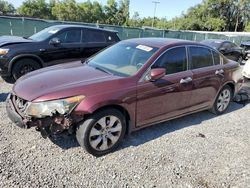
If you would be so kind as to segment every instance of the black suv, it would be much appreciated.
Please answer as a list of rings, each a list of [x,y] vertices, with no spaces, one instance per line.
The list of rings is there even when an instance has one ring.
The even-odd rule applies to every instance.
[[[240,47],[234,43],[230,41],[217,39],[207,39],[209,40],[204,40],[200,42],[204,44],[205,44],[219,51],[226,57],[229,59],[236,61],[239,63],[242,63],[242,61],[245,55],[243,48]]]
[[[99,51],[100,50],[116,42],[121,41],[117,35],[117,32],[98,28],[75,25],[56,25],[47,28],[29,37],[5,36],[0,37],[0,74],[4,79],[12,77],[16,80],[23,75],[34,70],[44,67],[77,60],[83,60]]]
[[[245,58],[243,59],[247,59],[245,60],[250,59],[250,41],[245,41],[247,42],[242,42],[240,46],[245,50]]]

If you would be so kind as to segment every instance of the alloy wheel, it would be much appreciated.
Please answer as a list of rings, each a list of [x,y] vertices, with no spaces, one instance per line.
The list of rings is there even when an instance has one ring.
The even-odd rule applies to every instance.
[[[91,129],[90,131],[89,138],[89,142],[92,148],[99,151],[104,151],[110,148],[115,144],[116,144],[120,137],[122,132],[122,125],[120,120],[116,116],[110,115],[112,116],[107,116],[103,117],[97,121]]]
[[[223,112],[228,106],[230,102],[231,97],[231,93],[230,90],[226,89],[224,89],[220,94],[217,100],[217,108],[219,112]]]
[[[22,75],[27,74],[28,73],[34,70],[35,69],[31,66],[29,65],[25,65],[21,68],[20,73]]]

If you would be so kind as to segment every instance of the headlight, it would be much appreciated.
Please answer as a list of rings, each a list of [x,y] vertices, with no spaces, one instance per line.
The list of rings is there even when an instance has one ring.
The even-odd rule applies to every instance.
[[[63,99],[45,102],[29,103],[26,112],[27,115],[35,117],[40,118],[48,116],[52,116],[52,115],[57,113],[62,114],[67,114],[71,112],[76,106],[78,104],[83,100],[85,96],[77,96],[73,97]]]
[[[9,49],[0,48],[0,55],[6,55],[9,51]]]

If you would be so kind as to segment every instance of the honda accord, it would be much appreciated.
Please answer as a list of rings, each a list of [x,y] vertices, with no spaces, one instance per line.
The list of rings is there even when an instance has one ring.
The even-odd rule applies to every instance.
[[[151,38],[141,38],[122,41],[108,48],[85,61],[53,66],[32,72],[18,79],[7,99],[7,110],[9,118],[20,127],[25,128],[35,127],[45,137],[58,135],[66,131],[75,135],[80,145],[88,152],[96,156],[104,155],[114,150],[126,134],[147,126],[200,111],[209,110],[216,114],[221,114],[226,111],[232,98],[239,88],[241,80],[236,73],[239,68],[239,64],[226,58],[211,47],[195,42],[173,39]]]

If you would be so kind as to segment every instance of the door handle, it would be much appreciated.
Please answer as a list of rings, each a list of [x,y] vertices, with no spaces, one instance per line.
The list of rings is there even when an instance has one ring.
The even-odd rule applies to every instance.
[[[184,78],[180,80],[180,84],[186,84],[192,82],[192,78],[191,77],[188,77]]]
[[[215,74],[220,76],[224,76],[224,70],[222,69],[218,69],[220,70],[216,70]]]

